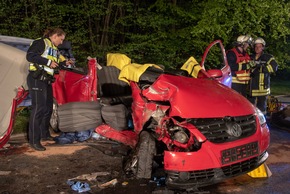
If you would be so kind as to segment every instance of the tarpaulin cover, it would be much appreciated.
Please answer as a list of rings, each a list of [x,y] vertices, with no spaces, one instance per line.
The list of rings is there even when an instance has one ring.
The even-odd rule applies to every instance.
[[[121,80],[128,83],[129,85],[129,81],[131,81],[138,82],[140,77],[149,67],[153,67],[161,69],[158,65],[152,64],[143,64],[131,63],[131,59],[126,56],[126,55],[118,53],[109,53],[107,56],[107,66],[114,66],[121,70],[120,74],[119,75],[119,80]]]
[[[12,123],[14,113],[12,112],[17,104],[13,103],[13,99],[17,96],[18,88],[22,86],[27,89],[26,83],[26,79],[28,71],[28,63],[26,60],[26,52],[18,49],[14,47],[1,43],[0,44],[0,89],[1,93],[0,102],[0,145],[5,144],[4,137],[6,142],[9,139],[5,138],[12,132],[13,122]]]
[[[130,64],[131,63],[131,59],[127,56],[125,54],[117,53],[108,53],[107,56],[107,66],[114,66],[118,68],[120,70],[126,65]]]
[[[203,68],[199,65],[199,64],[194,57],[190,57],[183,65],[181,68],[183,70],[187,71],[189,75],[193,76],[195,78],[199,77],[198,76],[199,71]]]

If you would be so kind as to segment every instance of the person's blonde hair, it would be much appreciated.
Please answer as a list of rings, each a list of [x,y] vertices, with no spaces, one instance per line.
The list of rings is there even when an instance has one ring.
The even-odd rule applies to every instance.
[[[59,35],[57,36],[66,35],[66,33],[60,28],[49,28],[47,29],[46,29],[43,35],[44,38],[47,38],[55,34]]]

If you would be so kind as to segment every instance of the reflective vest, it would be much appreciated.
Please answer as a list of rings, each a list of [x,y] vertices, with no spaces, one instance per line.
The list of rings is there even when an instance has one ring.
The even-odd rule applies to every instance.
[[[41,56],[57,63],[59,63],[59,55],[58,48],[55,46],[53,44],[50,39],[46,38],[43,39],[45,43],[45,47],[44,51]],[[54,69],[53,69],[46,65],[38,65],[45,70],[48,74],[53,76],[54,74]],[[29,71],[36,71],[37,68],[36,67],[34,63],[30,63],[29,66]]]
[[[247,64],[250,60],[251,60],[249,55],[247,54],[239,53],[236,48],[234,48],[230,50],[233,51],[235,53],[237,60],[236,59],[236,64],[238,64],[238,71],[235,71],[232,75],[232,83],[244,84],[248,84],[248,82],[251,78],[250,75],[250,71],[248,67],[246,68],[248,69],[243,69],[243,65]]]

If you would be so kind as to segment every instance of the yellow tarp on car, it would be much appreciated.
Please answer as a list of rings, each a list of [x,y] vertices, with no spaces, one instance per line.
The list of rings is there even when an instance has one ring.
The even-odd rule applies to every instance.
[[[131,59],[127,56],[125,54],[117,53],[108,53],[107,56],[107,66],[114,66],[118,68],[120,70],[122,70],[125,65],[131,64]]]
[[[114,66],[118,68],[121,71],[118,78],[119,78],[119,80],[126,82],[129,84],[129,80],[130,81],[138,82],[140,77],[149,67],[153,67],[161,69],[158,65],[152,64],[143,64],[131,63],[131,59],[125,55],[124,54],[116,53],[111,53],[107,54],[107,66]]]
[[[181,68],[183,70],[187,71],[189,75],[190,75],[195,78],[199,77],[198,76],[199,71],[202,69],[202,68],[199,63],[198,63],[194,57],[190,57],[183,65]]]

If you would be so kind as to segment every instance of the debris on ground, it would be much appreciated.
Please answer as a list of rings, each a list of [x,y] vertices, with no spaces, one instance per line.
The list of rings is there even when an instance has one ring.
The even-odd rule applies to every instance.
[[[87,192],[87,191],[91,190],[89,184],[85,182],[76,181],[68,180],[67,183],[71,188],[73,190],[78,192],[79,193]]]
[[[101,176],[105,176],[111,174],[108,172],[94,172],[96,173],[85,174],[69,179],[70,180],[85,180],[92,181],[96,180],[97,177]]]
[[[10,171],[0,171],[0,176],[3,176],[8,175],[12,172]]]
[[[122,184],[122,186],[127,186],[129,183],[130,182],[124,181]]]
[[[115,186],[118,182],[116,178],[112,180],[105,183],[99,185],[100,188],[105,188],[111,186]]]

